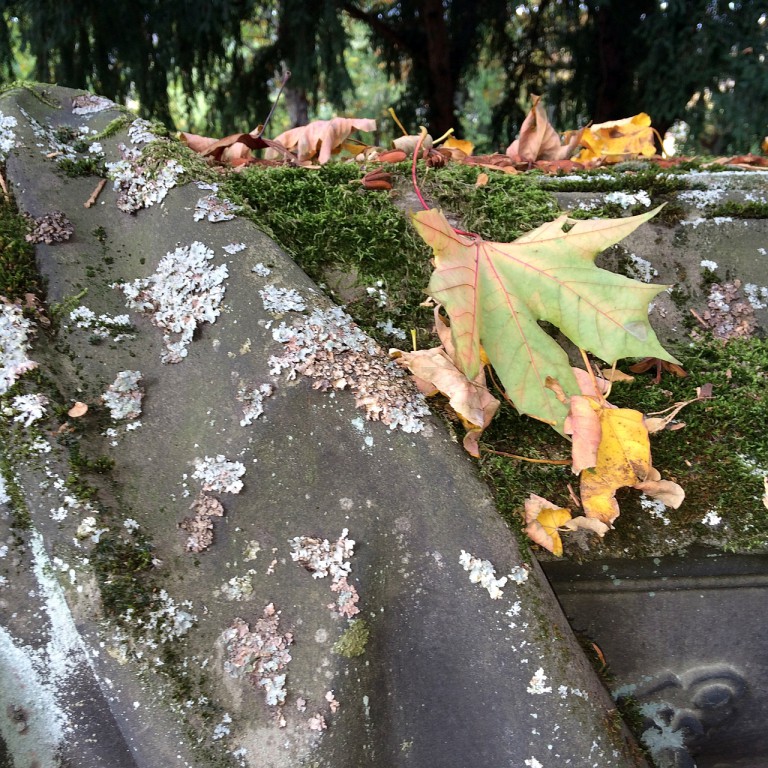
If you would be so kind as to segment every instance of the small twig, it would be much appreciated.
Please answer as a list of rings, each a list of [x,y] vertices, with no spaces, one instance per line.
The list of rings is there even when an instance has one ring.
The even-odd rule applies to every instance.
[[[708,330],[711,328],[706,322],[692,307],[689,311],[694,317],[702,326],[704,328]]]
[[[89,198],[84,204],[84,208],[89,208],[93,206],[97,201],[97,199],[107,182],[107,179],[101,179],[100,181]]]
[[[420,129],[420,133],[418,141],[413,153],[412,168],[412,180],[415,192],[425,211],[430,209],[423,197],[420,191],[417,180],[416,169],[417,160],[424,140],[427,134],[426,128],[422,126]]]
[[[480,449],[485,452],[504,457],[511,458],[532,463],[536,463],[556,465],[569,465],[573,463],[571,459],[558,460],[530,458],[514,454],[487,448]]]
[[[282,81],[280,85],[278,93],[263,124],[259,126],[254,137],[260,138],[270,121],[278,104],[283,91],[291,75],[291,70],[285,70]]]
[[[402,132],[404,136],[408,135],[407,131],[399,120],[393,108],[391,107],[387,109],[389,113],[396,124]]]

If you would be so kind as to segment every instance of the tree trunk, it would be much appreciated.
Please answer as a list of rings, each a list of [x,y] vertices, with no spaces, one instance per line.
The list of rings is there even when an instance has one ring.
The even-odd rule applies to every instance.
[[[429,129],[435,138],[455,125],[455,99],[456,85],[451,66],[449,33],[442,0],[422,0],[424,33],[426,37],[426,50],[423,56],[427,65],[429,85],[429,92],[426,96],[428,105]]]
[[[284,91],[285,101],[289,116],[292,128],[305,125],[309,122],[309,105],[306,90],[302,88],[296,88],[286,87]]]

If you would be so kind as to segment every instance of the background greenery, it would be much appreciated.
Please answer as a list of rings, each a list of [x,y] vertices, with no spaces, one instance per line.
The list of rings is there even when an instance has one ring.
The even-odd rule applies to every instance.
[[[755,151],[768,131],[768,6],[756,0],[514,0],[267,0],[135,0],[130,3],[105,3],[101,0],[0,0],[0,72],[5,81],[28,78],[90,89],[119,101],[134,99],[143,113],[178,128],[216,135],[251,129],[264,119],[285,69],[293,73],[272,132],[340,112],[382,119],[391,105],[411,131],[426,122],[435,136],[452,126],[488,151],[503,149],[517,133],[533,93],[545,95],[555,125],[562,130],[648,111],[661,133],[681,119],[690,126],[687,149],[718,154]],[[381,141],[398,132],[385,120]]]

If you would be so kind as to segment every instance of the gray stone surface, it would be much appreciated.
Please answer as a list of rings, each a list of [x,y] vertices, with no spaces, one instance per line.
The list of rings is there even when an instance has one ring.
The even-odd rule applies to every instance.
[[[768,715],[768,650],[765,643],[765,610],[768,603],[768,557],[692,552],[684,558],[662,558],[582,564],[549,562],[545,568],[574,629],[597,643],[610,663],[615,695],[635,698],[645,719],[645,733],[659,767],[731,768],[764,766],[768,761],[768,737],[764,728]]]
[[[27,393],[43,391],[52,399],[47,418],[24,430],[16,422],[3,449],[10,484],[20,491],[32,519],[28,529],[12,528],[11,503],[3,507],[1,541],[9,547],[0,567],[8,582],[0,591],[2,658],[0,729],[17,766],[214,766],[416,766],[514,768],[561,765],[606,767],[643,765],[599,682],[581,652],[540,569],[522,551],[497,515],[468,458],[430,415],[418,433],[367,420],[337,376],[329,391],[314,390],[311,378],[274,373],[269,358],[288,349],[272,336],[275,326],[305,322],[308,311],[329,306],[304,274],[266,237],[247,221],[195,222],[192,215],[205,192],[191,183],[171,189],[166,200],[130,215],[118,209],[111,183],[92,208],[83,208],[98,179],[63,177],[45,137],[34,136],[30,117],[42,125],[102,128],[121,113],[112,108],[89,115],[72,114],[73,90],[8,91],[0,100],[1,112],[18,120],[6,174],[21,208],[36,217],[60,209],[74,225],[73,239],[37,250],[51,304],[59,303],[58,332],[40,330],[30,355],[41,367],[22,384]],[[228,270],[220,316],[197,327],[184,360],[163,364],[163,333],[145,316],[126,308],[125,295],[112,285],[150,277],[165,255],[198,241]],[[370,636],[358,656],[346,657],[333,649],[350,624],[333,606],[346,589],[338,577],[318,578],[292,559],[291,539],[304,536],[335,543],[347,528],[355,551],[342,553]],[[187,553],[181,524],[202,485],[193,475],[204,457],[220,456],[245,468],[241,493],[211,491],[225,509],[214,521],[214,544],[204,553]],[[140,371],[144,393],[140,420],[113,423],[101,397],[121,371]],[[226,632],[240,618],[240,629],[262,630],[261,662],[254,682],[229,673]],[[80,305],[112,317],[128,312],[137,334],[125,340],[97,339],[70,319],[70,311]],[[497,600],[459,564],[462,550],[494,566],[496,577],[514,574]],[[268,312],[259,293],[267,284],[298,290],[309,308],[303,312]],[[239,390],[272,384],[262,415],[244,426]],[[108,160],[118,160],[118,143],[131,143],[125,129],[101,141]],[[370,407],[382,398],[381,385],[400,387],[385,373],[374,373]],[[88,415],[68,419],[65,410],[76,400],[90,404]],[[279,699],[280,674],[286,674],[283,706],[268,705],[269,686]],[[115,462],[99,474],[83,464],[103,455]],[[360,353],[354,365],[382,366],[381,358]],[[99,491],[91,502],[82,500],[83,482]],[[231,256],[222,246],[241,241],[247,248]],[[256,262],[272,268],[267,278],[251,271]]]

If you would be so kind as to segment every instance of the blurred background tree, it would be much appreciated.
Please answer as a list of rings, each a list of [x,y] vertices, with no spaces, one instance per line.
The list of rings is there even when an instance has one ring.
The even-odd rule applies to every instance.
[[[425,123],[436,136],[452,125],[486,151],[502,148],[516,135],[533,94],[543,94],[554,124],[562,130],[648,111],[660,132],[683,120],[687,126],[687,150],[727,153],[755,150],[768,131],[768,21],[765,4],[756,0],[516,0],[345,0],[136,0],[129,4],[87,0],[0,0],[0,72],[6,82],[21,78],[85,87],[120,101],[130,100],[141,112],[179,128],[216,135],[251,129],[264,119],[286,68],[293,73],[271,133],[316,118],[342,113],[381,118],[392,105],[410,131]]]

